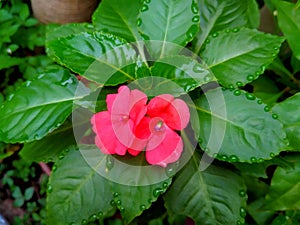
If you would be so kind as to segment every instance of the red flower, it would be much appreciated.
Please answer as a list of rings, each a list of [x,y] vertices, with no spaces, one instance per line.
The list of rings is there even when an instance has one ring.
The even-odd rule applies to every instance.
[[[91,120],[93,126],[93,130],[96,134],[95,140],[95,144],[100,148],[103,153],[108,154],[112,154],[125,155],[126,151],[129,147],[133,149],[139,149],[144,146],[143,141],[136,140],[135,136],[133,132],[133,128],[137,125],[144,116],[146,112],[147,108],[146,109],[147,96],[143,93],[137,90],[130,91],[128,87],[123,86],[118,89],[118,94],[112,94],[108,95],[106,99],[108,111],[105,111],[94,114]]]
[[[165,167],[169,164],[178,160],[183,150],[183,143],[181,137],[173,130],[181,130],[185,128],[189,122],[190,116],[189,110],[185,102],[179,99],[174,99],[173,95],[163,94],[165,95],[160,95],[152,99],[149,103],[147,109],[147,117],[144,117],[135,129],[135,135],[141,139],[147,139],[146,152],[146,159],[149,164],[158,165]],[[139,151],[128,149],[129,153],[133,155],[138,155]]]
[[[118,89],[118,94],[114,94],[108,95],[106,100],[108,109],[107,111],[97,113],[92,117],[91,122],[93,125],[93,129],[96,134],[95,142],[104,154],[112,154],[125,155],[127,151],[134,156],[138,155],[142,151],[146,150],[146,159],[149,164],[158,165],[165,167],[169,164],[178,160],[183,150],[183,143],[181,137],[176,133],[186,127],[190,118],[189,110],[185,102],[179,99],[176,99],[171,95],[166,94],[155,97],[146,106],[147,100],[147,96],[143,93],[137,90],[130,91],[128,87],[123,86]]]

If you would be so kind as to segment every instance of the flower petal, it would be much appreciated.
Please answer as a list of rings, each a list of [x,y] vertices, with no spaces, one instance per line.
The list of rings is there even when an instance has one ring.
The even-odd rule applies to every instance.
[[[166,167],[168,163],[173,163],[179,159],[183,150],[183,143],[181,137],[175,132],[166,126],[166,134],[164,140],[157,146],[153,149],[147,147],[146,152],[146,159],[149,164],[163,166],[161,167]]]
[[[180,99],[176,99],[171,95],[167,94],[163,94],[155,97],[150,102],[149,101],[147,114],[151,117],[160,117],[171,129],[180,130],[184,129],[187,125],[189,121],[190,117],[190,113],[188,107],[184,101]]]
[[[99,149],[105,154],[112,154],[125,155],[126,153],[127,147],[125,146],[121,143],[120,142],[115,134],[114,130],[112,126],[110,113],[107,111],[102,111],[104,112],[95,113],[91,119],[91,122],[93,126],[93,131],[96,133],[95,142]]]

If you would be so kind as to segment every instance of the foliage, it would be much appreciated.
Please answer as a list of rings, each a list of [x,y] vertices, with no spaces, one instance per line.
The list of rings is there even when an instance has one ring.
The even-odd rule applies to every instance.
[[[1,17],[9,28],[1,45],[2,52],[10,46],[14,50],[12,56],[6,52],[0,62],[0,69],[9,77],[16,64],[23,75],[18,89],[11,88],[8,92],[7,81],[2,87],[6,100],[1,106],[0,141],[7,143],[24,143],[20,154],[25,160],[54,162],[47,189],[47,224],[146,224],[182,224],[191,219],[197,224],[299,224],[298,188],[299,166],[299,140],[300,120],[298,112],[300,108],[299,92],[300,50],[298,39],[300,30],[299,4],[280,0],[264,1],[276,17],[273,34],[265,33],[258,29],[260,20],[259,7],[255,0],[239,1],[209,0],[149,0],[139,1],[119,0],[103,0],[93,15],[92,24],[48,25],[46,47],[48,56],[59,65],[51,66],[50,58],[38,57],[17,58],[17,51],[24,46],[32,50],[41,43],[31,43],[35,38],[28,37],[24,43],[16,33],[22,34],[21,26],[34,27],[23,4],[18,8],[22,22],[16,23],[14,7],[4,6]],[[116,93],[120,84],[144,91],[150,99],[159,94],[171,94],[182,99],[188,104],[191,115],[190,126],[180,133],[184,144],[184,150],[179,162],[170,164],[165,168],[148,165],[143,153],[135,157],[127,156],[105,155],[95,146],[90,119],[95,112],[106,111],[105,101],[107,94]],[[30,188],[23,192],[15,187],[13,194],[19,206],[30,199],[32,192]],[[36,75],[30,76],[32,68],[22,65],[24,61],[33,65]],[[14,39],[15,47],[9,44]],[[4,151],[3,157],[10,156]],[[6,98],[6,93],[13,94]]]

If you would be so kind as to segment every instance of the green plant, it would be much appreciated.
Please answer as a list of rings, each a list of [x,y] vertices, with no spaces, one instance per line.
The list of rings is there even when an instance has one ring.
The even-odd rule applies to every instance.
[[[299,4],[278,0],[264,1],[277,17],[275,26],[283,32],[283,36],[268,34],[257,30],[259,23],[259,9],[256,1],[194,0],[161,0],[129,1],[103,0],[94,14],[92,24],[72,24],[48,27],[46,45],[48,57],[70,70],[56,66],[27,81],[9,97],[0,110],[3,117],[0,123],[0,140],[9,143],[25,143],[20,155],[26,160],[54,162],[47,190],[47,224],[86,224],[90,223],[111,224],[144,224],[183,224],[189,216],[196,224],[278,224],[299,223],[298,189],[299,153],[299,88],[300,52],[297,39],[300,33]],[[102,111],[109,112],[109,101],[122,85],[128,85],[131,90],[139,90],[152,99],[163,94],[169,94],[181,99],[188,104],[191,116],[189,126],[179,133],[183,141],[184,149],[179,161],[168,164],[166,168],[148,164],[143,153],[135,157],[129,154],[124,156],[104,154],[95,145],[90,120],[93,114]]]

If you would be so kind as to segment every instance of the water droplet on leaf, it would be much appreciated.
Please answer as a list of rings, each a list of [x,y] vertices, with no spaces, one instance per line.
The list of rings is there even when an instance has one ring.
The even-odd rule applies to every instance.
[[[198,26],[195,24],[191,26],[186,33],[186,36],[190,39],[192,39],[197,32],[198,30]]]
[[[119,195],[119,193],[118,192],[114,192],[113,195],[114,197],[118,197]]]
[[[265,112],[269,112],[270,111],[270,107],[269,106],[265,106],[264,109]]]
[[[57,157],[61,160],[64,159],[65,155],[63,154],[61,154]]]
[[[142,20],[143,19],[139,18],[137,20],[137,26],[141,26],[142,22]]]
[[[106,167],[109,171],[110,170],[113,168],[114,164],[114,159],[110,156],[108,155],[106,159]]]
[[[248,81],[253,81],[254,80],[254,76],[252,75],[248,75],[247,78]]]
[[[239,160],[239,158],[237,156],[233,155],[232,154],[229,158],[230,162],[238,162]]]
[[[276,155],[275,154],[271,152],[270,154],[270,158],[271,156],[272,158]]]
[[[145,205],[141,205],[140,208],[141,211],[143,211],[147,208],[146,207]]]
[[[97,213],[98,218],[104,217],[103,216],[103,212],[101,211]]]
[[[200,19],[200,17],[198,16],[194,16],[192,19],[193,22],[198,22]]]
[[[258,105],[259,104],[262,104],[263,103],[262,100],[258,99],[260,100],[257,100]]]
[[[239,87],[242,87],[243,85],[243,83],[239,81],[237,83],[236,81],[236,85]]]
[[[167,188],[168,187],[168,183],[166,182],[163,183],[163,188]]]
[[[52,186],[50,185],[48,185],[47,190],[48,193],[51,193],[53,190]]]
[[[154,188],[153,195],[153,196],[157,198],[163,191],[163,189],[161,188],[156,188],[155,190]]]
[[[272,115],[273,120],[274,119],[278,119],[278,115],[274,113]]]
[[[122,214],[125,210],[125,209],[122,205],[119,209]]]
[[[82,225],[85,225],[89,222],[85,219],[83,219],[81,222]]]
[[[255,97],[254,95],[250,93],[246,93],[246,98],[249,100],[255,100],[256,99],[256,95]]]
[[[94,214],[89,217],[89,221],[92,222],[96,220],[97,218],[96,214]]]
[[[148,5],[144,4],[141,9],[141,12],[144,12],[148,10],[149,9]]]
[[[242,197],[246,197],[246,191],[242,190],[239,191],[239,196]]]
[[[210,43],[210,39],[207,38],[205,41],[206,44],[209,44]]]
[[[120,201],[122,200],[117,200],[116,203],[119,207],[120,206],[122,202]]]
[[[112,205],[110,206],[115,206],[116,204],[114,200],[111,200],[110,204]]]
[[[54,173],[57,169],[57,166],[55,165],[53,165],[52,170]]]
[[[240,29],[239,28],[235,28],[231,31],[235,33],[236,33],[240,31]]]
[[[197,2],[193,1],[191,7],[192,12],[195,14],[197,14],[199,11],[198,7]]]
[[[218,37],[219,33],[217,32],[216,32],[212,34],[213,39],[214,38]]]
[[[244,218],[245,218],[247,213],[246,214],[246,210],[242,207],[240,209],[240,216]]]
[[[232,93],[236,96],[237,96],[241,95],[241,91],[240,90],[236,90]]]
[[[257,161],[256,157],[251,157],[250,159],[251,163],[256,163]]]

